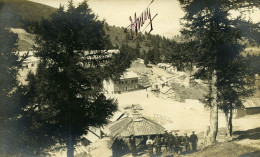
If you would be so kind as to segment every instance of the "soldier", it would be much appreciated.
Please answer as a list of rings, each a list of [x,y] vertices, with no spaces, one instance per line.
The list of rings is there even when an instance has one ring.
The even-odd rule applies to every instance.
[[[133,135],[131,135],[129,141],[130,145],[130,149],[133,157],[137,156],[137,152],[135,138]]]
[[[173,152],[174,150],[174,146],[175,140],[174,136],[171,131],[170,131],[168,135],[168,143],[169,151]]]
[[[190,140],[192,147],[192,149],[193,151],[197,151],[197,146],[198,138],[196,134],[195,135],[195,131],[193,131],[191,137],[190,135]]]
[[[162,144],[161,139],[158,134],[155,139],[154,145],[156,149],[156,156],[158,156],[159,157],[161,153],[161,144]]]
[[[163,143],[165,146],[166,152],[168,149],[168,143],[169,133],[168,135],[167,131],[166,129],[163,135]]]
[[[120,149],[121,145],[120,140],[117,138],[115,138],[111,147],[112,149],[112,157],[116,157],[120,156],[120,151],[121,147]]]
[[[189,152],[190,150],[190,146],[189,142],[190,140],[188,136],[187,137],[187,133],[185,133],[183,138],[183,142],[185,147],[186,152]]]
[[[151,139],[149,135],[148,138],[146,142],[147,147],[148,149],[148,153],[150,157],[154,156],[153,155],[153,143],[154,143],[152,139]]]
[[[182,148],[180,147],[181,143],[181,136],[180,138],[176,132],[175,135],[175,151],[178,155],[180,151],[180,154],[182,152]]]

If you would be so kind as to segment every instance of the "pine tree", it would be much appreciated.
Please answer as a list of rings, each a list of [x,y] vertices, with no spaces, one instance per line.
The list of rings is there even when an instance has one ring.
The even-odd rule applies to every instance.
[[[26,55],[21,57],[18,56],[17,45],[18,38],[17,34],[12,33],[9,28],[7,28],[4,22],[0,21],[0,142],[1,140],[0,149],[0,156],[11,156],[15,154],[15,152],[19,151],[20,146],[21,131],[20,120],[19,116],[22,112],[22,108],[19,103],[19,87],[19,82],[17,78],[19,70],[22,66],[22,62],[26,57]],[[2,3],[0,3],[0,11],[2,8]]]
[[[243,98],[251,95],[253,91],[252,86],[254,83],[254,77],[252,71],[245,63],[245,59],[240,55],[246,46],[242,44],[243,37],[246,37],[246,32],[241,32],[240,26],[245,22],[239,17],[234,21],[230,16],[229,11],[233,9],[239,9],[251,6],[259,7],[260,3],[256,0],[239,1],[234,2],[230,0],[225,1],[217,0],[210,1],[198,0],[191,1],[185,0],[180,0],[181,5],[185,13],[184,19],[186,23],[184,21],[184,27],[182,34],[187,36],[191,39],[195,39],[197,47],[190,50],[198,54],[194,56],[198,67],[200,68],[198,73],[194,76],[207,80],[209,87],[209,93],[205,98],[204,102],[210,107],[210,130],[206,142],[206,146],[215,143],[218,130],[218,108],[221,107],[227,114],[230,110],[230,125],[232,128],[232,114],[233,106],[239,106]],[[255,33],[260,34],[256,30]]]
[[[118,78],[122,73],[131,63],[132,55],[122,47],[120,53],[110,56],[106,50],[112,46],[109,38],[105,33],[103,29],[104,25],[104,21],[99,21],[88,6],[86,1],[82,2],[76,8],[70,0],[68,10],[61,7],[48,19],[43,19],[34,30],[36,34],[36,56],[40,58],[40,63],[35,75],[31,75],[29,78],[27,115],[28,118],[33,118],[31,129],[29,133],[31,133],[31,139],[37,139],[38,145],[42,143],[47,142],[39,150],[49,149],[48,148],[57,144],[66,145],[67,149],[67,156],[70,157],[74,156],[74,146],[80,139],[82,135],[87,133],[88,128],[91,126],[99,127],[107,123],[107,119],[117,110],[117,102],[113,99],[109,99],[104,96],[103,81],[105,80]]]

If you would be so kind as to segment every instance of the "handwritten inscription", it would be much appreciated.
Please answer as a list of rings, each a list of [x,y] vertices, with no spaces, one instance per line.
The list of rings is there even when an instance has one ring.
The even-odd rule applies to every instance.
[[[150,33],[153,29],[152,20],[153,22],[153,19],[159,14],[156,14],[156,15],[152,17],[151,15],[150,6],[154,1],[155,0],[152,0],[148,6],[146,8],[141,14],[138,18],[136,15],[136,13],[135,11],[134,18],[133,20],[131,16],[130,15],[129,19],[131,23],[131,24],[126,28],[130,30],[130,33],[133,40],[134,38],[134,42],[137,37],[138,37],[138,33],[145,31],[148,26],[150,25],[150,29],[148,33]],[[146,20],[149,20],[149,23],[143,28],[143,26],[145,24]],[[141,32],[141,29],[142,27],[143,29],[142,30]]]

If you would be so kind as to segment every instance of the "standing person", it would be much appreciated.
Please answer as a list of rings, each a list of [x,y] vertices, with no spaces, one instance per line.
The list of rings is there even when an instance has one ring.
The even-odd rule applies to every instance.
[[[122,156],[123,151],[124,143],[123,139],[119,138],[116,137],[113,142],[112,147],[111,145],[112,151],[112,157],[117,157]]]
[[[148,138],[146,142],[147,147],[148,149],[148,153],[150,157],[154,156],[153,155],[153,144],[154,142],[150,137],[149,135]]]
[[[178,133],[175,133],[175,152],[176,152],[176,154],[180,154],[182,152],[182,148],[180,146],[181,145],[181,137],[178,136]],[[179,152],[180,152],[180,153]]]
[[[118,138],[115,138],[111,147],[112,149],[112,157],[118,157],[119,155],[119,146],[120,144]]]
[[[169,151],[172,152],[174,151],[175,139],[175,138],[171,131],[169,132],[168,141]]]
[[[187,135],[187,133],[185,133],[183,139],[184,144],[185,148],[185,151],[188,152],[190,151],[190,144],[189,143],[190,139]]]
[[[163,135],[163,144],[165,145],[165,149],[167,152],[168,148],[168,143],[169,133],[168,135],[167,131],[166,129]]]
[[[190,137],[190,141],[192,145],[192,149],[193,151],[197,151],[197,146],[198,138],[196,134],[195,135],[195,131],[192,131],[192,135]]]
[[[159,135],[157,135],[155,139],[154,146],[155,144],[156,152],[156,156],[158,156],[159,157],[161,153],[161,143],[162,145],[161,139]]]
[[[137,152],[135,138],[133,135],[131,135],[129,141],[130,145],[130,149],[133,157],[137,156]]]
[[[173,134],[172,135],[172,131],[170,131],[168,135],[168,141],[169,151],[172,152],[174,151],[175,138]]]

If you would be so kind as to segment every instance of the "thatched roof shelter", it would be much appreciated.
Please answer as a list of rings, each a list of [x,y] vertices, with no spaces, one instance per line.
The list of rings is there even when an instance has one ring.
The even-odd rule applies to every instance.
[[[127,137],[131,135],[138,136],[146,135],[150,135],[163,134],[165,129],[159,124],[149,119],[140,116],[136,118],[129,117],[123,118],[117,121],[116,121],[109,126],[110,134],[113,137]]]

